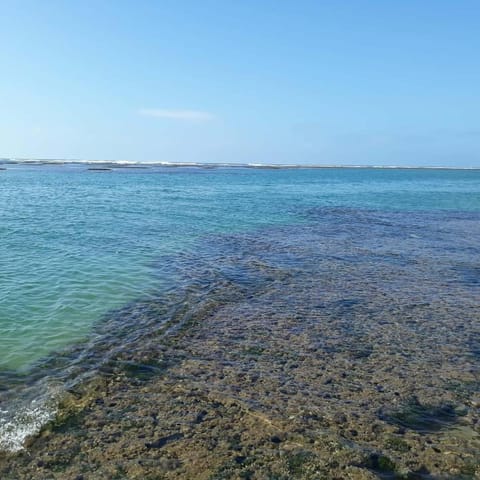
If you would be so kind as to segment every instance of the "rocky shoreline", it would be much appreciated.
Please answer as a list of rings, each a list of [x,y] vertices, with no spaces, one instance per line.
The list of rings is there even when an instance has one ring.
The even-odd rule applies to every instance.
[[[309,324],[309,335],[304,335],[304,317],[278,314],[276,318],[263,318],[246,303],[242,312],[238,305],[223,305],[194,320],[166,339],[153,355],[150,347],[132,358],[118,358],[112,370],[72,389],[63,399],[58,418],[28,443],[26,450],[15,456],[4,456],[0,461],[0,478],[5,479],[88,479],[92,478],[173,479],[274,479],[302,478],[361,479],[386,478],[429,479],[479,478],[479,420],[478,380],[473,371],[452,369],[435,376],[434,362],[421,367],[415,360],[414,341],[408,356],[402,357],[393,344],[383,351],[370,344],[368,338],[355,342],[357,349],[345,339],[336,338],[335,325]],[[320,350],[311,340],[328,336],[332,344]],[[235,315],[243,314],[243,326]]]
[[[338,255],[339,234],[330,238],[327,232],[304,227],[294,238],[280,235],[274,245],[272,240],[234,239],[232,251],[254,252],[235,257],[226,253],[222,279],[181,321],[139,339],[135,347],[121,350],[91,378],[65,392],[56,421],[51,423],[18,454],[0,456],[0,479],[98,479],[293,479],[381,479],[466,480],[480,478],[480,433],[479,308],[474,294],[477,284],[461,280],[465,271],[438,263],[428,252],[422,258],[409,248],[411,237],[405,236],[400,257],[385,239],[369,252],[347,236]],[[446,268],[450,268],[449,285],[439,295]],[[248,289],[252,276],[261,288]],[[395,248],[402,241],[392,233]]]

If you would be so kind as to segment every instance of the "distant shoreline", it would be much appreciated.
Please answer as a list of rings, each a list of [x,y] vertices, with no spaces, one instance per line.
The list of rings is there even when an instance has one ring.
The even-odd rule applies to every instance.
[[[0,165],[52,165],[56,166],[67,165],[94,165],[95,167],[130,168],[182,167],[212,169],[221,168],[239,168],[262,169],[348,169],[411,170],[480,170],[480,167],[427,166],[376,165],[364,165],[308,164],[287,164],[233,163],[167,162],[141,162],[114,160],[50,159],[10,158],[0,158]]]

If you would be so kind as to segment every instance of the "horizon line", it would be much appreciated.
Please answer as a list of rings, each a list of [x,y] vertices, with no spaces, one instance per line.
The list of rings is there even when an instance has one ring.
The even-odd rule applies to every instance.
[[[223,162],[180,162],[158,161],[106,160],[80,159],[29,157],[0,157],[0,164],[9,164],[13,165],[18,164],[56,165],[69,164],[93,164],[134,166],[169,167],[167,166],[178,167],[225,167],[262,168],[289,169],[299,168],[345,168],[368,169],[407,169],[458,170],[480,170],[480,166],[459,166],[437,165],[398,165],[386,164],[382,165],[360,164],[289,164],[267,163]]]

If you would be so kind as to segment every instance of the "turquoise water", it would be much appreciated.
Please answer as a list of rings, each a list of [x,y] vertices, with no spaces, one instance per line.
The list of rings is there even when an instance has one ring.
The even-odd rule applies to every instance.
[[[228,168],[217,169],[181,168],[119,169],[105,172],[89,171],[85,165],[43,166],[15,165],[0,173],[1,237],[0,312],[0,369],[23,369],[50,352],[86,336],[92,324],[108,311],[152,290],[169,286],[173,280],[158,274],[157,259],[196,247],[194,242],[205,234],[244,231],[264,226],[302,221],[299,212],[311,206],[342,206],[388,210],[450,210],[471,211],[480,210],[480,171],[337,169],[314,169],[268,170]]]
[[[23,389],[21,375],[27,375],[32,366],[50,361],[72,346],[90,341],[94,327],[103,321],[108,315],[140,299],[144,301],[159,299],[160,292],[174,292],[185,283],[185,272],[179,276],[175,265],[187,257],[192,262],[205,260],[203,250],[212,246],[225,234],[264,234],[270,227],[319,223],[321,216],[308,214],[318,208],[349,208],[351,222],[365,211],[390,212],[412,212],[416,229],[420,220],[414,213],[435,213],[433,225],[459,212],[480,212],[480,170],[322,169],[187,168],[183,167],[114,168],[107,171],[90,170],[86,164],[46,165],[9,164],[0,173],[0,237],[3,245],[0,251],[0,352],[1,390],[11,393],[9,401],[20,396],[33,400]],[[35,416],[35,426],[12,434],[22,438],[49,417],[50,413],[42,415],[35,406],[22,421],[27,425]],[[17,419],[0,420],[0,430],[16,428]],[[459,222],[459,239],[468,234],[464,224]],[[365,238],[365,247],[379,240]],[[197,266],[191,262],[192,278]],[[466,266],[476,275],[477,270],[474,266]],[[294,244],[294,228],[289,234]]]

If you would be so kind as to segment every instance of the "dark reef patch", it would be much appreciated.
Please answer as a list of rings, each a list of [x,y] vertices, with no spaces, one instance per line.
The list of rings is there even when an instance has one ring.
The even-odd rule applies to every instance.
[[[437,405],[423,404],[416,398],[412,398],[408,403],[399,409],[383,415],[383,418],[392,423],[418,432],[424,434],[432,433],[451,426],[455,424],[458,420],[459,413],[455,406],[449,403]]]

